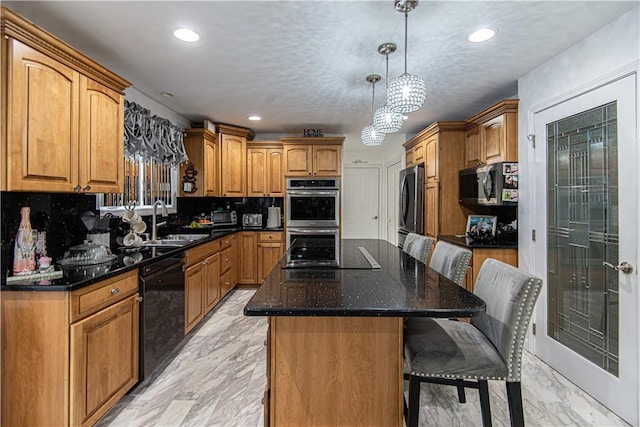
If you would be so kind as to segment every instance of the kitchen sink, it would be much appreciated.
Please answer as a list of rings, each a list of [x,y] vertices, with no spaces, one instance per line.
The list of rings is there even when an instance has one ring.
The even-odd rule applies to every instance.
[[[184,246],[192,242],[210,236],[206,234],[171,234],[162,237],[155,240],[149,240],[142,243],[143,246],[162,247],[179,247]]]

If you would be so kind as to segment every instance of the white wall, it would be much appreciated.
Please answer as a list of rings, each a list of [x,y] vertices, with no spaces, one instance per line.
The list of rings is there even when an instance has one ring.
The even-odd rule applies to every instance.
[[[528,272],[534,271],[535,247],[531,239],[531,231],[534,227],[535,204],[533,198],[533,187],[534,151],[526,136],[533,133],[533,108],[559,99],[590,85],[599,80],[625,67],[634,67],[638,70],[638,61],[640,57],[640,7],[637,7],[546,63],[519,79],[518,85],[519,109],[519,155],[520,169],[519,236],[519,267]],[[542,148],[542,142],[538,141],[538,147]]]

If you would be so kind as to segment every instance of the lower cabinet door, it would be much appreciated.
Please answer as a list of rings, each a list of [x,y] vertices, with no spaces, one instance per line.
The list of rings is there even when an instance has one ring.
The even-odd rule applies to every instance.
[[[192,330],[203,318],[205,314],[205,305],[203,301],[204,285],[204,278],[203,269],[204,265],[201,261],[189,267],[185,270],[185,335]]]
[[[220,299],[220,254],[216,253],[205,260],[206,265],[205,269],[205,273],[203,277],[205,282],[204,291],[205,289],[205,313],[209,312],[216,304]]]
[[[70,425],[82,426],[95,424],[138,380],[139,328],[139,308],[138,293],[71,325],[70,378],[71,387],[70,400]]]

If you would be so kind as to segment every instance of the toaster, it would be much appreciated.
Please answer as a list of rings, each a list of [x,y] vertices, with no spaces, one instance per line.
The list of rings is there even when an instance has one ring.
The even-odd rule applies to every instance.
[[[262,226],[262,214],[243,214],[242,219],[242,227],[261,228]]]

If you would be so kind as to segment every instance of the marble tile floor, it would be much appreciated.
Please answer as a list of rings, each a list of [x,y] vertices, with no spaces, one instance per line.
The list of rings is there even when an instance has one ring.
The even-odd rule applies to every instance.
[[[263,409],[261,401],[265,385],[266,354],[264,344],[267,328],[266,317],[244,317],[242,309],[254,291],[244,289],[231,292],[219,307],[209,314],[202,324],[160,373],[140,384],[121,400],[97,425],[101,427],[114,426],[154,426],[163,427],[184,426],[257,427],[263,425]],[[628,426],[625,422],[534,356],[525,352],[523,359],[523,395],[526,426]],[[481,426],[481,420],[477,390],[467,390],[467,404],[458,403],[455,388],[432,384],[422,384],[420,426]],[[508,407],[503,382],[490,382],[493,424],[497,427],[509,426]]]

